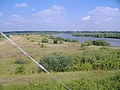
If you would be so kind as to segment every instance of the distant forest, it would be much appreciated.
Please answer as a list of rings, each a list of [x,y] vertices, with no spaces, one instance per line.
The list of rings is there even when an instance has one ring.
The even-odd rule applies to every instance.
[[[59,33],[71,34],[76,33],[120,33],[120,31],[11,31],[7,32],[3,32],[6,34],[42,34],[40,33],[44,34],[48,34]]]

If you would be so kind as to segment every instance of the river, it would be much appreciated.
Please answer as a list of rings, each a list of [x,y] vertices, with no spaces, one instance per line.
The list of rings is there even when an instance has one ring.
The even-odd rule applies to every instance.
[[[53,35],[53,37],[59,37],[69,39],[78,40],[80,42],[84,42],[86,40],[105,40],[109,42],[110,44],[111,42],[111,46],[118,47],[120,47],[120,39],[116,39],[108,38],[104,38],[90,37],[77,37],[73,36],[70,34],[61,34],[57,35]]]

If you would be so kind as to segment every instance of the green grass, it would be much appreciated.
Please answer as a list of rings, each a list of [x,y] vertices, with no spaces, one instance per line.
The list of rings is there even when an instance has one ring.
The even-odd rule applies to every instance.
[[[38,67],[37,65],[36,65],[32,62],[18,50],[4,39],[0,41],[0,90],[22,90],[20,89],[27,90],[64,90],[64,88],[51,78],[48,74],[44,73],[37,73]],[[15,42],[22,48],[30,55],[39,61],[42,56],[50,54],[54,52],[60,52],[62,53],[70,56],[74,54],[82,53],[85,50],[80,50],[80,43],[77,43],[65,42],[61,44],[51,44],[52,40],[47,37],[43,35],[28,35],[30,36],[22,35],[19,36],[15,35],[14,34],[12,40]],[[81,88],[81,90],[90,90],[81,87],[82,86],[89,88],[92,90],[91,86],[92,88],[93,86],[93,90],[97,90],[96,81],[98,81],[115,76],[116,74],[120,72],[120,70],[106,71],[102,70],[104,71],[96,70],[98,71],[87,71],[69,72],[65,72],[53,73],[56,77],[63,81],[63,82],[74,90],[79,90],[79,88]],[[26,71],[25,75],[15,75],[15,68],[20,65],[19,64],[15,64],[15,62],[17,59],[28,60],[28,63],[24,64]],[[43,44],[47,47],[43,48],[40,48],[40,45],[39,47],[38,42],[42,40],[42,38],[47,38],[49,39],[49,43]],[[90,46],[85,49],[89,50],[97,50],[102,47],[100,46]],[[108,48],[119,49],[115,47],[114,47],[110,47]],[[29,37],[29,40],[26,39]],[[88,85],[88,87],[86,86],[84,85]],[[34,73],[31,72],[34,71]],[[105,89],[100,89],[103,90]]]
[[[38,90],[40,90],[38,89],[43,90],[43,88],[45,88],[44,90],[57,90],[55,89],[61,90],[65,90],[61,85],[52,79],[49,75],[44,73],[39,73],[41,74],[21,75],[6,75],[0,76],[1,77],[0,80],[1,82],[0,83],[2,83],[2,87],[6,90],[18,90],[22,89],[27,90],[34,90],[34,89]],[[54,75],[67,85],[75,90],[79,90],[74,88],[77,88],[81,87],[83,86],[76,87],[77,83],[79,83],[84,84],[84,83],[88,85],[88,84],[94,86],[92,85],[96,84],[96,81],[104,80],[104,79],[116,76],[120,71],[118,70],[114,71],[87,71],[75,72],[71,72],[57,73],[53,73]],[[85,89],[80,88],[83,90]],[[90,86],[89,88],[91,89]],[[96,88],[95,86],[94,88]],[[74,87],[71,87],[72,86]]]
[[[52,53],[57,52],[63,53],[68,55],[73,54],[80,53],[83,51],[79,50],[80,46],[80,43],[69,43],[57,44],[53,44],[49,43],[43,44],[47,47],[43,48],[40,48],[39,44],[38,46],[38,42],[42,40],[42,38],[47,37],[45,36],[37,35],[33,35],[25,36],[27,35],[21,36],[13,35],[13,38],[10,38],[15,42],[24,50],[30,55],[35,58],[35,59],[39,61],[42,56],[47,55]],[[26,65],[27,69],[30,69],[30,67],[32,68],[36,68],[37,66],[33,63],[22,53],[16,48],[12,45],[6,40],[2,40],[4,41],[0,41],[0,51],[3,51],[1,52],[0,53],[0,74],[8,74],[8,68],[10,72],[14,72],[14,70],[18,65],[14,63],[17,59],[20,59],[27,60],[31,63],[27,64]],[[27,40],[27,38],[28,37],[31,39]],[[31,40],[34,40],[34,42],[31,42]]]

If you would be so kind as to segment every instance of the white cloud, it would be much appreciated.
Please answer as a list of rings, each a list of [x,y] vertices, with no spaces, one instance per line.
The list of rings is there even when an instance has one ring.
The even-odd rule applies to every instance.
[[[101,6],[103,7],[95,7],[97,8],[93,10],[88,13],[96,16],[120,16],[120,9],[119,8],[115,8],[107,7]]]
[[[53,23],[51,22],[56,23],[57,23],[60,22],[58,23],[62,22],[60,23],[65,22],[63,14],[64,16],[65,12],[66,12],[64,7],[63,6],[55,5],[49,8],[38,12],[34,14],[32,14],[33,16],[38,17],[43,21],[49,23]]]
[[[3,13],[0,12],[0,16],[3,16]]]
[[[36,11],[36,9],[34,8],[32,8],[32,11]]]
[[[26,3],[18,3],[20,4],[15,4],[15,7],[19,8],[22,7],[26,7],[30,6]]]
[[[30,18],[28,17],[24,17],[20,15],[14,14],[10,16],[3,21],[1,19],[0,24],[0,30],[8,30],[6,29],[13,30],[120,30],[120,17],[119,10],[118,8],[104,7],[97,7],[93,10],[89,12],[88,13],[86,16],[82,17],[80,21],[78,21],[66,20],[65,16],[66,11],[64,7],[59,5],[55,5],[47,9],[37,12],[38,11],[33,9],[34,13],[33,16],[35,16]]]
[[[96,7],[95,9],[89,12],[88,11],[88,16],[82,18],[81,21],[91,21],[92,23],[103,24],[104,22],[108,22],[116,19],[116,23],[117,21],[118,23],[119,19],[118,20],[115,18],[120,18],[120,9],[118,8],[104,7]]]
[[[52,17],[61,15],[65,13],[65,8],[62,6],[55,5],[49,8],[50,9],[43,10],[34,14],[33,15],[33,16],[44,17]]]
[[[88,15],[83,17],[82,19],[81,17],[81,21],[80,23],[82,24],[80,28],[79,26],[79,28],[87,29],[85,30],[89,29],[94,30],[120,30],[120,9],[118,8],[105,7],[101,6],[103,7],[97,7],[93,10],[88,12]],[[88,22],[83,22],[83,21],[87,21]]]
[[[11,15],[11,17],[15,17],[16,18],[20,17],[20,16],[16,14],[12,14],[14,15]]]
[[[84,17],[80,20],[85,21],[86,21],[90,20],[91,16],[87,16],[85,17]]]
[[[3,29],[7,29],[5,28],[9,29],[13,30],[14,29],[19,30],[23,29],[21,30],[66,30],[70,27],[68,27],[68,23],[65,19],[64,16],[65,12],[66,12],[64,7],[62,6],[55,5],[47,9],[37,12],[34,9],[32,10],[36,12],[36,13],[33,14],[34,17],[30,18],[24,17],[20,15],[14,14],[10,16],[7,18],[6,19],[4,22],[0,23],[1,24],[0,28],[1,30]]]
[[[107,22],[115,20],[116,18],[120,18],[120,9],[118,8],[104,7],[96,7],[96,8],[88,13],[92,18],[92,22],[95,22],[99,24],[104,24],[102,23]],[[115,21],[118,23],[119,21],[119,19]]]
[[[112,17],[107,17],[109,18],[106,18],[105,22],[108,22],[112,20]]]
[[[8,19],[7,22],[9,22],[16,23],[14,22],[18,23],[23,22],[21,23],[26,22],[26,19],[23,17],[19,15],[15,14],[11,15]]]

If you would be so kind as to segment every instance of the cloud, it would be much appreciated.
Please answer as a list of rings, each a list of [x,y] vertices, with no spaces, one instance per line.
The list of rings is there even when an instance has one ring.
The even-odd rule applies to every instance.
[[[120,30],[120,13],[120,9],[116,8],[106,7],[97,7],[94,9],[88,12],[87,15],[82,17],[81,20],[77,21],[68,19],[66,20],[65,14],[67,13],[66,8],[60,5],[53,5],[53,6],[47,9],[39,11],[38,10],[34,10],[34,7],[33,10],[35,12],[32,12],[33,17],[26,17],[16,14],[11,15],[3,20],[0,21],[0,30]]]
[[[84,17],[80,20],[85,21],[86,21],[90,20],[91,16],[87,16],[85,17]]]
[[[93,10],[89,12],[88,11],[88,16],[83,17],[81,20],[82,21],[89,21],[93,23],[102,24],[102,23],[111,21],[116,19],[116,18],[120,18],[120,9],[118,8],[105,7],[101,6],[103,7],[97,7]],[[119,22],[117,21],[120,19],[116,20],[116,22]]]
[[[36,9],[34,8],[32,8],[32,11],[36,11]]]
[[[16,14],[12,14],[14,15],[11,15],[11,17],[16,18],[20,17],[20,16]]]
[[[27,22],[26,18],[16,14],[14,14],[10,16],[7,20],[7,22],[11,23],[15,23],[15,24],[19,23],[23,23]]]
[[[87,16],[84,16],[83,19],[82,17],[80,22],[81,26],[79,25],[81,27],[78,27],[84,29],[89,30],[87,29],[96,30],[120,30],[120,22],[119,24],[120,20],[120,9],[118,8],[105,7],[101,6],[102,7],[96,7],[95,9],[88,12]],[[85,21],[87,22],[84,22]]]
[[[16,9],[17,8],[23,7],[27,7],[30,6],[26,3],[18,3],[20,4],[15,4]]]
[[[65,20],[64,21],[64,16],[63,16],[65,13],[66,12],[64,7],[59,5],[55,5],[49,8],[38,12],[33,14],[32,15],[41,19],[42,21],[50,23],[52,22],[53,23],[64,22]]]
[[[62,6],[55,5],[49,8],[50,9],[43,10],[34,14],[33,15],[33,16],[44,17],[52,17],[61,15],[65,13],[65,8]]]
[[[64,15],[66,11],[64,7],[60,5],[53,5],[53,6],[47,9],[39,11],[40,12],[36,12],[36,11],[37,10],[33,9],[34,12],[33,17],[29,18],[21,16],[22,15],[15,14],[11,15],[7,18],[6,19],[6,20],[1,23],[0,24],[1,24],[0,29],[19,30],[66,30],[70,27],[67,27],[71,25],[68,25],[68,23],[65,19]]]
[[[95,7],[97,8],[89,12],[89,14],[97,16],[120,16],[120,9],[119,8],[115,8],[107,7],[101,6],[103,7]]]
[[[109,18],[106,18],[105,22],[108,22],[112,20],[112,17],[107,17]]]
[[[3,13],[0,12],[0,17],[3,16]]]

